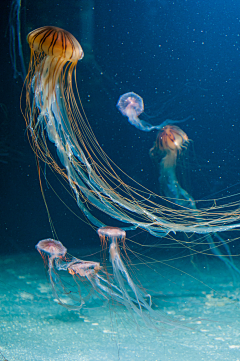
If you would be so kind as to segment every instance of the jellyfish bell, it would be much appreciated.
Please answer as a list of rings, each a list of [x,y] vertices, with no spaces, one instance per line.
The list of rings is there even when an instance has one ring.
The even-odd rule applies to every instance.
[[[130,93],[126,93],[121,96],[120,97],[117,104],[117,107],[123,115],[128,117],[139,116],[144,110],[144,106],[143,99],[137,94],[133,92],[128,92]]]
[[[171,125],[167,125],[162,129],[160,130],[155,141],[153,146],[149,152],[150,157],[157,163],[161,161],[164,156],[164,167],[171,167],[176,164],[177,156],[182,150],[186,148],[189,142],[188,136],[182,129],[177,126]]]
[[[50,26],[46,26],[34,30],[28,34],[27,39],[30,47],[33,51],[40,52],[44,52],[48,56],[64,58],[69,61],[76,62],[83,58],[84,54],[82,48],[79,43],[73,35],[67,31],[57,27]]]
[[[68,267],[67,269],[70,274],[73,275],[78,275],[82,277],[88,277],[89,275],[93,275],[100,271],[102,268],[99,262],[85,261],[81,261],[77,260],[76,262],[72,262]]]
[[[124,94],[120,97],[116,106],[122,114],[124,116],[128,117],[128,121],[138,129],[142,131],[149,132],[149,131],[157,129],[157,130],[161,129],[167,125],[169,124],[173,124],[186,121],[187,120],[191,118],[191,116],[181,120],[177,120],[167,119],[162,123],[159,125],[153,125],[138,117],[144,110],[144,106],[143,99],[137,94],[133,92],[129,92]]]
[[[44,253],[53,258],[62,257],[64,257],[66,254],[67,250],[60,241],[58,241],[51,239],[46,239],[38,242],[37,246],[36,244],[36,248],[40,254]]]
[[[166,151],[176,151],[174,150],[180,151],[188,144],[189,140],[187,134],[181,129],[177,126],[171,125],[167,125],[161,130],[159,131],[155,144],[155,148],[156,146],[159,150]]]
[[[102,242],[104,243],[108,240],[125,240],[126,236],[126,232],[122,229],[117,227],[106,226],[98,229],[97,232]]]
[[[74,36],[67,31],[53,26],[46,26],[34,30],[28,34],[27,38],[31,51],[31,57],[29,66],[29,70],[27,78],[27,87],[33,88],[34,94],[39,94],[38,98],[36,102],[38,107],[43,115],[48,111],[56,97],[56,87],[61,76],[64,77],[64,67],[68,62],[69,65],[67,82],[71,80],[72,73],[78,61],[83,58],[84,54],[81,46]]]

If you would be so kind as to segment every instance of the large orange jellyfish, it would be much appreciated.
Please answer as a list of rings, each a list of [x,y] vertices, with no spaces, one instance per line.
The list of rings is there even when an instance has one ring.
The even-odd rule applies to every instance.
[[[77,62],[84,57],[83,51],[80,45],[73,35],[62,29],[50,26],[46,26],[35,30],[28,34],[27,38],[31,51],[31,55],[30,66],[37,66],[37,69],[34,69],[38,74],[32,85],[33,87],[33,92],[41,93],[41,99],[39,99],[39,107],[41,107],[41,112],[43,113],[49,109],[56,96],[55,94],[57,85],[61,76],[64,76],[63,69],[66,63],[69,63],[68,76],[69,80],[71,80],[73,70],[76,66]]]

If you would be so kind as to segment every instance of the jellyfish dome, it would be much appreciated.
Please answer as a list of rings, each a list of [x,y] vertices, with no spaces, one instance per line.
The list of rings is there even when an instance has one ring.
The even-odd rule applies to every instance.
[[[77,261],[70,264],[68,268],[67,268],[69,273],[72,275],[77,274],[82,277],[85,277],[89,275],[93,275],[102,269],[99,262],[94,262],[88,261],[82,262],[84,261],[77,260]]]
[[[52,257],[64,257],[67,251],[67,250],[60,241],[58,241],[51,239],[46,239],[38,242],[37,246],[36,244],[36,248],[40,253],[42,252],[47,254]]]
[[[126,236],[126,232],[123,229],[116,227],[105,226],[98,229],[97,232],[101,240],[101,241],[105,242],[107,240],[117,240],[115,239],[121,240],[125,240]]]
[[[177,150],[180,151],[188,141],[188,137],[184,131],[178,127],[173,125],[167,125],[159,132],[157,137],[155,146],[160,150],[166,150],[173,151]]]
[[[79,43],[73,35],[67,31],[57,27],[49,26],[45,26],[32,31],[28,34],[27,38],[30,48],[37,52],[44,52],[46,55],[51,56],[64,58],[69,61],[75,62],[83,58],[84,54],[82,49]]]
[[[117,104],[117,107],[121,113],[125,116],[129,116],[129,112],[134,111],[135,114],[136,112],[136,116],[140,115],[144,110],[144,105],[143,100],[140,96],[133,92],[130,92],[126,93],[121,96],[120,97]]]

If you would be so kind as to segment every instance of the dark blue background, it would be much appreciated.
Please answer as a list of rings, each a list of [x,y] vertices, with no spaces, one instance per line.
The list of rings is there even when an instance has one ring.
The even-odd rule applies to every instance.
[[[148,152],[156,136],[156,132],[144,133],[133,127],[118,111],[115,106],[120,95],[133,90],[144,98],[146,114],[157,116],[149,121],[157,125],[167,118],[179,119],[192,115],[194,119],[180,125],[192,141],[187,159],[178,170],[180,179],[195,199],[201,199],[239,182],[239,143],[240,15],[240,4],[236,1],[146,1],[142,0],[117,1],[113,0],[108,2],[94,2],[94,60],[86,57],[77,67],[79,89],[86,112],[95,134],[106,152],[123,170],[136,180],[153,191],[158,192],[157,173],[149,158]],[[1,164],[1,248],[4,252],[33,250],[35,244],[41,239],[52,236],[47,214],[40,190],[34,155],[28,143],[24,120],[20,110],[21,78],[14,79],[9,53],[8,16],[11,2],[5,1],[1,19],[1,30],[2,38],[0,103],[5,105],[0,108],[1,124],[1,142],[5,148]],[[53,25],[65,28],[82,41],[81,16],[82,1],[58,1],[25,1],[21,12],[23,48],[26,64],[29,57],[29,51],[25,39],[28,32],[43,25]],[[50,189],[44,184],[48,206],[59,238],[66,245],[74,247],[91,241],[98,242],[96,233],[68,210]],[[54,175],[47,171],[52,184],[59,195],[78,216],[82,216],[75,203],[55,180]],[[236,185],[228,190],[235,194],[240,189]],[[213,197],[229,194],[224,190]]]

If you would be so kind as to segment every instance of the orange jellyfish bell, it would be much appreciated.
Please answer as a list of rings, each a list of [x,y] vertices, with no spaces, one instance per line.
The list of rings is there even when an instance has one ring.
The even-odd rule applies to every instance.
[[[181,129],[177,126],[171,125],[167,125],[161,129],[157,135],[156,141],[155,141],[153,146],[150,150],[150,156],[155,156],[153,155],[158,153],[160,154],[168,152],[178,152],[182,150],[182,148],[186,147],[189,141],[187,134]]]
[[[176,126],[171,125],[167,125],[161,130],[158,133],[155,145],[159,150],[166,151],[173,151],[177,150],[180,151],[188,142],[188,138],[186,134],[183,130]]]
[[[157,163],[161,160],[163,156],[167,156],[166,157],[165,161],[169,160],[171,164],[176,161],[177,154],[179,154],[183,148],[186,148],[189,141],[187,134],[181,129],[177,126],[171,125],[167,125],[160,130],[155,141],[153,146],[149,152],[151,158]]]
[[[32,31],[28,34],[27,38],[30,48],[37,52],[43,52],[49,56],[60,57],[65,59],[69,61],[76,62],[82,59],[84,55],[81,45],[79,43],[73,35],[67,31],[57,27],[49,26],[45,26]]]
[[[28,34],[27,38],[31,51],[31,58],[29,66],[29,70],[27,80],[28,93],[30,93],[32,88],[35,94],[39,94],[37,101],[41,109],[43,115],[48,111],[55,100],[57,87],[61,88],[62,94],[64,91],[62,87],[66,85],[67,92],[72,92],[69,86],[71,82],[73,70],[75,69],[78,61],[83,58],[84,54],[81,46],[74,36],[67,31],[53,26],[45,26],[32,31]]]

